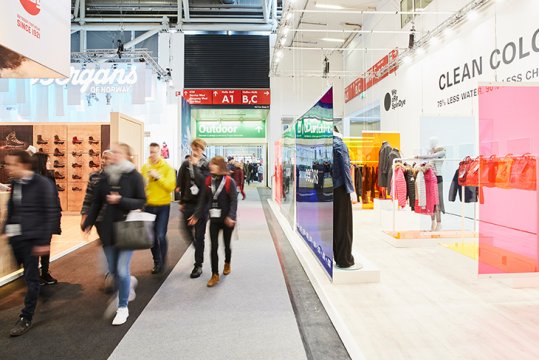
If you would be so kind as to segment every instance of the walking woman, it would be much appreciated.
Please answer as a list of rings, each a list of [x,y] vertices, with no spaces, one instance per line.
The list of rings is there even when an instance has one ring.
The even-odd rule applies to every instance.
[[[106,204],[100,228],[101,239],[108,262],[114,270],[115,281],[118,288],[117,311],[112,325],[121,325],[125,323],[129,315],[127,303],[135,297],[134,288],[136,284],[136,279],[130,275],[130,265],[133,251],[120,249],[115,246],[114,223],[124,221],[131,210],[143,209],[146,199],[143,178],[136,170],[135,166],[132,162],[132,154],[130,146],[126,144],[114,144],[111,149],[112,153],[109,164],[102,173],[95,190],[94,201],[88,212],[87,217],[83,225],[83,230],[88,232],[95,223],[102,207]],[[115,298],[113,305],[117,304]]]
[[[209,167],[211,175],[206,180],[206,204],[209,209],[210,225],[211,251],[211,258],[212,276],[207,285],[209,288],[215,286],[219,281],[218,258],[218,246],[219,234],[222,229],[223,234],[225,249],[225,262],[223,274],[228,276],[231,272],[231,238],[236,223],[236,219],[238,200],[237,201],[238,194],[236,185],[234,181],[228,174],[227,165],[223,157],[217,156],[210,161]]]
[[[39,152],[33,155],[33,171],[38,174],[43,176],[49,179],[53,188],[53,196],[55,203],[55,214],[54,218],[53,231],[49,240],[49,246],[52,239],[52,235],[61,235],[61,223],[62,211],[56,183],[53,170],[49,159],[49,155],[45,153]],[[50,261],[50,254],[40,256],[41,267],[40,284],[41,286],[48,285],[53,285],[57,283],[57,279],[51,276],[49,269]]]
[[[243,164],[242,164],[238,162],[234,162],[234,168],[232,171],[231,175],[235,182],[238,190],[242,195],[242,200],[245,200],[246,196],[245,192],[244,191],[244,185],[245,177],[243,169]]]

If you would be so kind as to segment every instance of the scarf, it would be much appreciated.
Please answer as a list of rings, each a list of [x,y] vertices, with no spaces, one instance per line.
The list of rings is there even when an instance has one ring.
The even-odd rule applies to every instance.
[[[119,184],[120,179],[123,174],[131,173],[135,169],[135,165],[127,160],[125,160],[117,164],[112,164],[108,166],[104,170],[108,177],[110,185],[115,186]]]

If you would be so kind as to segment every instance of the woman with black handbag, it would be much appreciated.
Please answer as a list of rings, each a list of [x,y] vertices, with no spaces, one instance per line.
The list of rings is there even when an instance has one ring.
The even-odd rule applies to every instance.
[[[143,208],[146,201],[145,190],[143,179],[132,162],[132,154],[130,146],[126,144],[116,144],[112,146],[112,154],[109,165],[104,170],[95,191],[94,201],[83,225],[83,230],[88,232],[95,223],[101,209],[106,203],[101,226],[101,238],[108,263],[116,265],[111,267],[116,270],[114,275],[118,289],[118,297],[114,299],[111,305],[117,308],[116,315],[112,323],[114,325],[121,325],[125,323],[129,315],[127,303],[135,297],[134,289],[136,285],[136,278],[130,276],[130,266],[133,250],[119,248],[114,240],[117,236],[114,230],[116,223],[125,221],[129,212]]]

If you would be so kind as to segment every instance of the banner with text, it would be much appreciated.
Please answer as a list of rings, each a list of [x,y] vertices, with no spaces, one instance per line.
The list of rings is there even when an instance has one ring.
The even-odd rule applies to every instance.
[[[59,78],[69,76],[70,70],[71,2],[67,0],[44,1],[38,0],[5,0],[0,2],[0,78]]]
[[[184,89],[182,94],[184,99],[191,105],[221,105],[226,106],[231,105],[254,106],[269,106],[271,102],[271,94],[269,89],[246,89],[242,90],[234,89]]]
[[[196,137],[208,139],[209,138],[215,139],[220,138],[233,138],[264,139],[266,136],[266,127],[264,121],[196,121]]]

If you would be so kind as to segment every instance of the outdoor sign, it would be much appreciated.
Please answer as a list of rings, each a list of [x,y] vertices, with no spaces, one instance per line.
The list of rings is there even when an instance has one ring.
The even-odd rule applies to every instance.
[[[183,96],[188,103],[192,105],[249,105],[253,106],[262,105],[270,105],[271,101],[271,94],[269,89],[240,90],[238,89],[184,89]]]
[[[56,78],[69,76],[70,64],[70,43],[71,1],[67,0],[2,0],[0,4],[0,78]]]
[[[221,138],[247,138],[251,139],[256,138],[266,138],[266,129],[264,121],[196,121],[196,136],[202,138],[214,138],[212,139]]]

